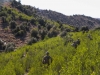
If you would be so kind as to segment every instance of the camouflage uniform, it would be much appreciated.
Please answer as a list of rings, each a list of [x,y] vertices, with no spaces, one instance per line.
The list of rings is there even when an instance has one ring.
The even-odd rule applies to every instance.
[[[42,60],[43,64],[47,64],[49,66],[51,62],[52,64],[52,59],[49,55],[49,52],[46,52],[46,54],[43,58],[43,62]]]

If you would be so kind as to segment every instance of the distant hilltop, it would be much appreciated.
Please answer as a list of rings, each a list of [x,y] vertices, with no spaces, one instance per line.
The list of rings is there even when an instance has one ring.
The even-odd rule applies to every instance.
[[[0,6],[1,6],[6,2],[10,2],[14,0],[0,0]]]

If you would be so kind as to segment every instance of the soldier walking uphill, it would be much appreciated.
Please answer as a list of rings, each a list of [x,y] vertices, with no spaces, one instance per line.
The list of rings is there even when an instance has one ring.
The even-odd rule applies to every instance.
[[[49,67],[50,63],[52,63],[52,59],[50,55],[49,57],[49,52],[46,52],[46,54],[43,58],[42,62],[44,63],[42,64],[47,64]]]
[[[75,48],[77,48],[78,45],[80,45],[80,39],[78,37],[77,41],[73,41],[72,46]]]

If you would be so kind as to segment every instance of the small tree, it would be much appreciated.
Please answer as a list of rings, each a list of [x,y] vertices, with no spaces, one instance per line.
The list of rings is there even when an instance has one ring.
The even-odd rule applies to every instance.
[[[74,31],[77,32],[79,31],[79,27],[75,27]]]
[[[38,21],[40,25],[45,26],[46,22],[42,19],[39,19]]]
[[[15,29],[17,24],[16,23],[15,21],[11,21],[10,24],[10,26],[8,26],[12,29]]]
[[[6,23],[7,21],[6,22],[6,17],[2,16],[2,23]]]
[[[11,14],[12,12],[9,8],[7,11],[8,14]]]
[[[56,37],[59,33],[59,31],[57,30],[52,29],[48,34],[48,37],[52,38],[50,37]]]
[[[20,37],[25,35],[26,32],[23,30],[21,30],[16,33],[15,34],[16,37]]]
[[[10,42],[10,43],[7,44],[5,50],[7,52],[14,51],[15,47],[15,44]]]
[[[33,28],[31,32],[31,36],[33,37],[37,37],[38,33],[38,29],[34,28]]]
[[[37,39],[33,37],[26,43],[29,45],[33,44],[31,43],[36,43],[37,41]]]
[[[53,26],[54,25],[47,25],[47,30],[49,31]]]
[[[20,29],[25,31],[25,32],[29,30],[29,27],[27,23],[25,22],[23,22],[22,24],[21,22]]]
[[[81,29],[81,31],[86,32],[90,31],[89,30],[88,26],[83,26]]]
[[[35,24],[36,22],[36,21],[33,17],[30,21],[31,24]]]

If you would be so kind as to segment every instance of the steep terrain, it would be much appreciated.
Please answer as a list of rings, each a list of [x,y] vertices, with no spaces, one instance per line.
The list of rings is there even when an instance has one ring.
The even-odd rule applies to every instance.
[[[82,15],[67,16],[69,19],[69,25],[67,24],[63,24],[62,19],[62,14],[57,13],[50,11],[50,13],[60,16],[60,21],[58,18],[57,21],[55,16],[54,16],[50,18],[46,19],[41,13],[37,15],[38,11],[39,12],[44,10],[38,10],[37,12],[37,9],[30,6],[23,5],[19,2],[15,1],[10,4],[9,3],[1,8],[0,11],[0,51],[4,51],[2,53],[0,52],[0,75],[100,75],[100,28],[98,24],[99,24],[99,20],[89,17]],[[47,51],[49,52],[53,60],[53,62],[48,66],[42,63],[42,60],[44,56]],[[73,21],[78,21],[79,25],[72,26],[75,22]],[[88,29],[88,25],[89,26],[89,28],[95,27],[99,27],[95,29],[94,30]],[[84,23],[86,27],[82,27]],[[79,39],[80,43],[76,41]],[[81,27],[80,30],[77,26]],[[65,17],[66,18],[67,17],[63,15],[63,17]],[[92,21],[88,23],[87,24],[88,21]],[[14,49],[14,45],[15,43],[15,47]]]
[[[100,39],[100,30],[95,30],[87,33],[77,32],[73,33],[75,32],[68,33],[65,38],[57,37],[42,41],[32,45],[31,46],[27,45],[16,50],[16,51],[8,53],[4,53],[0,54],[0,75],[34,75],[99,75],[100,73]],[[42,59],[45,54],[46,51],[49,51],[50,55],[53,59],[53,61],[48,68],[46,65],[42,64]],[[71,46],[72,42],[67,42],[68,40],[68,38],[72,38],[75,41],[78,37],[80,40],[80,44],[75,49],[72,45]],[[89,34],[91,34],[92,40],[86,36]]]
[[[22,46],[26,44],[30,44],[35,43],[39,41],[43,40],[47,38],[50,38],[58,36],[64,36],[69,32],[76,32],[81,31],[81,30],[83,26],[87,26],[87,28],[94,28],[99,27],[100,21],[100,20],[89,17],[88,16],[80,15],[67,16],[57,12],[49,10],[44,10],[38,9],[29,5],[23,5],[15,0],[11,2],[5,2],[3,6],[0,7],[0,39],[7,43],[11,42],[14,43],[16,48]],[[4,45],[1,46],[1,50],[6,48],[3,48],[3,46],[5,47]]]
[[[46,18],[56,21],[61,21],[59,22],[71,25],[78,27],[87,26],[90,28],[92,28],[100,26],[100,20],[98,20],[98,19],[87,16],[83,15],[78,15],[68,16],[58,12],[50,10],[37,10],[37,14]],[[66,9],[65,11],[67,11]]]
[[[2,23],[0,22],[0,39],[2,39],[3,41],[8,43],[8,42],[12,42],[15,43],[16,47],[23,46],[26,43],[22,40],[20,38],[17,38],[12,34],[12,31],[9,28],[4,28],[2,27]],[[1,21],[1,20],[0,20]]]
[[[7,47],[3,44],[5,43],[10,43],[10,42],[14,43],[16,48],[22,46],[26,44],[30,44],[35,43],[41,40],[44,40],[46,36],[48,38],[49,38],[58,36],[62,34],[64,35],[68,32],[76,30],[75,29],[75,28],[66,24],[63,24],[58,22],[52,21],[48,19],[45,19],[37,15],[36,14],[36,9],[33,8],[33,7],[25,5],[23,5],[19,2],[15,1],[10,2],[12,3],[6,2],[5,1],[4,6],[1,6],[0,11],[0,39],[2,44],[1,45],[0,50],[4,49],[6,49],[2,47]],[[3,40],[3,43],[2,42]]]

